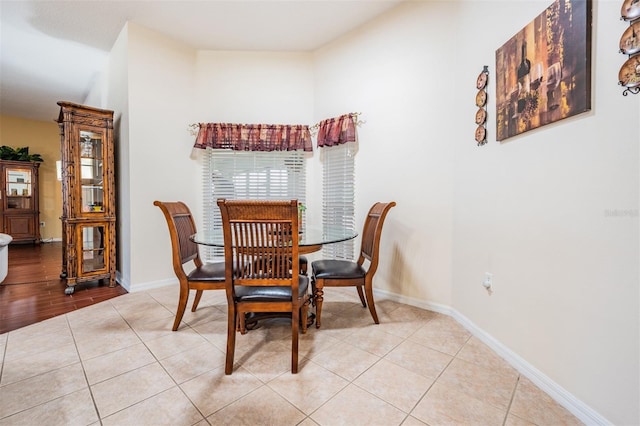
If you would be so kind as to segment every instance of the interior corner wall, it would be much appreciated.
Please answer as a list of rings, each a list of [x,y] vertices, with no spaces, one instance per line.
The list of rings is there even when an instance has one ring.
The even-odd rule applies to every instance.
[[[128,72],[129,65],[128,56],[128,24],[125,24],[110,53],[108,65],[109,71],[106,77],[107,86],[113,88],[107,92],[105,104],[115,111],[114,118],[114,141],[116,174],[117,248],[117,266],[119,282],[126,290],[131,290],[131,245],[127,243],[130,239],[131,233],[130,171],[129,156],[130,144],[129,111],[128,97],[129,93]]]
[[[315,52],[315,119],[320,120],[351,112],[360,112],[363,123],[358,129],[358,148],[355,156],[356,196],[356,218],[358,229],[362,228],[368,209],[377,201],[394,201],[398,204],[389,212],[384,226],[380,248],[381,260],[375,278],[376,289],[432,304],[451,306],[451,270],[453,199],[453,181],[452,170],[455,134],[459,124],[452,124],[448,117],[458,112],[459,107],[452,95],[456,82],[451,80],[451,69],[447,66],[459,53],[448,43],[441,43],[451,31],[450,15],[460,6],[455,2],[407,2],[354,32]]]
[[[130,290],[130,263],[131,247],[128,243],[130,236],[129,170],[128,165],[129,154],[128,97],[128,24],[124,25],[109,53],[105,68],[85,99],[83,104],[114,111],[114,127],[113,134],[114,138],[116,189],[116,202],[117,268],[117,280],[125,289]]]
[[[613,424],[639,424],[640,356],[638,212],[639,202],[639,101],[633,96],[623,96],[616,79],[625,57],[617,52],[620,36],[628,24],[620,21],[620,2],[593,1],[592,110],[500,143],[495,140],[495,50],[538,15],[552,2],[506,1],[446,1],[406,2],[351,34],[315,52],[316,118],[321,119],[348,112],[362,112],[356,163],[358,216],[363,216],[372,201],[393,199],[399,204],[388,215],[381,246],[385,251],[376,279],[375,287],[417,303],[450,306],[597,414]],[[476,79],[485,64],[489,66],[488,144],[479,148],[474,140]],[[482,285],[485,272],[493,273],[494,292],[490,296]]]
[[[296,124],[313,124],[313,62],[311,53],[293,52],[219,51],[199,51],[197,55],[196,76],[195,80],[197,89],[193,101],[195,113],[192,120],[199,123],[214,122],[247,123]],[[201,209],[196,212],[198,218],[204,217]],[[307,201],[317,201],[319,206],[320,199]]]
[[[142,26],[128,23],[128,127],[130,143],[128,147],[126,169],[123,173],[129,172],[128,197],[121,203],[129,203],[129,238],[121,243],[129,245],[130,279],[130,290],[135,291],[176,281],[171,264],[171,247],[165,220],[159,209],[152,204],[154,200],[183,201],[189,205],[200,227],[202,215],[201,151],[193,148],[195,137],[189,131],[189,124],[200,122],[213,122],[300,123],[309,124],[311,120],[313,92],[311,54],[265,52],[219,52],[197,51]]]
[[[126,151],[121,153],[122,176],[129,181],[123,185],[128,189],[121,202],[128,216],[127,224],[129,235],[123,238],[122,244],[129,247],[130,274],[129,279],[130,290],[135,291],[169,282],[176,282],[171,261],[171,247],[166,222],[159,208],[153,205],[154,200],[171,201],[183,201],[191,205],[200,199],[197,182],[201,181],[199,164],[190,158],[193,141],[187,127],[193,120],[192,105],[195,50],[170,38],[129,21],[127,47],[127,122],[120,123],[122,128],[127,127],[129,143]]]

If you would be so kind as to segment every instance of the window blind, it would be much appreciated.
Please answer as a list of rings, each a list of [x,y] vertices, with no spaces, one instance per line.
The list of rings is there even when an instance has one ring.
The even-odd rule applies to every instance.
[[[303,151],[237,151],[207,148],[204,157],[203,178],[203,204],[204,212],[203,225],[204,231],[220,231],[222,227],[222,221],[217,202],[217,198],[238,199],[284,200],[297,199],[299,203],[306,204],[306,163]],[[222,248],[202,246],[201,254],[206,261],[225,256]],[[306,222],[303,211],[303,227]]]
[[[322,218],[324,226],[338,226],[355,231],[355,163],[354,159],[355,151],[355,143],[346,143],[322,148],[323,158],[323,195]],[[354,239],[341,243],[324,245],[322,251],[323,258],[354,260]]]

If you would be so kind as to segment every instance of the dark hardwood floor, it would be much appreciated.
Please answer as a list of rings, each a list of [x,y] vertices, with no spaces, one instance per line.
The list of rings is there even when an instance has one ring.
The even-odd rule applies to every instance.
[[[17,244],[9,246],[9,264],[7,277],[0,285],[0,334],[13,330],[121,295],[128,292],[118,284],[113,289],[100,282],[83,283],[76,285],[73,295],[65,295],[64,291],[66,287],[65,280],[59,278],[61,270],[62,246],[60,242],[36,244]]]

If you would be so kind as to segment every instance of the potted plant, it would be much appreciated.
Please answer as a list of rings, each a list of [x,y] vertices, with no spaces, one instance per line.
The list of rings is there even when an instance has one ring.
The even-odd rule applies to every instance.
[[[29,148],[27,147],[15,148],[15,149],[9,146],[0,146],[0,160],[24,161],[37,162],[44,162],[40,154],[29,154]]]

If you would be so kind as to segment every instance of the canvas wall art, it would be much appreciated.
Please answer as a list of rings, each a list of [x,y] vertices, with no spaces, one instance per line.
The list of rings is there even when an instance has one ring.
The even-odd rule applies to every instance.
[[[496,139],[501,141],[528,131],[589,110],[591,106],[591,0],[557,0],[496,51]]]

